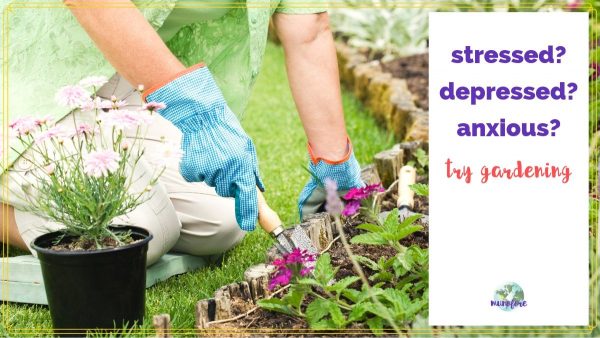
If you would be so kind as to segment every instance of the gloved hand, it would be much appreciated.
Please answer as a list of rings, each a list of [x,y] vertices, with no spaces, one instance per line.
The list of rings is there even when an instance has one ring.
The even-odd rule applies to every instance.
[[[184,152],[180,165],[180,173],[189,182],[205,181],[210,187],[215,187],[218,195],[225,197],[235,197],[235,209],[236,219],[241,229],[247,231],[254,230],[257,221],[258,213],[257,185],[264,192],[264,187],[259,175],[257,155],[252,140],[247,136],[236,117],[227,105],[223,96],[207,67],[200,63],[179,75],[175,79],[156,89],[152,88],[144,93],[144,100],[165,103],[167,107],[158,112],[182,131],[181,147]]]
[[[349,189],[363,187],[364,183],[361,178],[361,169],[354,155],[350,140],[348,140],[347,153],[345,157],[339,161],[329,161],[329,160],[315,157],[309,143],[308,150],[310,159],[308,168],[311,173],[311,178],[300,194],[298,205],[301,220],[306,216],[324,210],[326,195],[323,184],[326,178],[334,180],[337,184],[340,196],[343,196]]]

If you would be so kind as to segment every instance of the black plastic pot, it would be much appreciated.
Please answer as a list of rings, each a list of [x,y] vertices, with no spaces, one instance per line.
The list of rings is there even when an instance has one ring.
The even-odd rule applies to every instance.
[[[139,241],[128,245],[116,248],[91,251],[58,251],[49,249],[61,232],[48,233],[36,238],[32,243],[32,248],[36,251],[40,261],[47,298],[55,333],[62,336],[71,335],[80,335],[88,329],[122,329],[126,324],[129,328],[135,323],[139,324],[143,322],[145,305],[146,256],[149,242],[153,237],[146,229],[130,226],[111,227],[118,231],[131,231],[132,238]]]

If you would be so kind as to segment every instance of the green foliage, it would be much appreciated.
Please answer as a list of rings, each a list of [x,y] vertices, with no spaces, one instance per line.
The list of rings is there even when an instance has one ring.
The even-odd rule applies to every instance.
[[[456,0],[445,6],[444,10],[454,10],[468,12],[529,12],[548,11],[562,8],[565,4],[565,1],[555,0]]]
[[[429,188],[427,184],[417,183],[416,184],[410,185],[411,190],[415,192],[417,195],[422,196],[428,197],[429,195]]]
[[[345,3],[351,8],[337,9],[331,9],[330,14],[332,26],[336,32],[348,39],[349,44],[358,48],[368,48],[373,54],[382,53],[384,61],[400,56],[422,53],[427,50],[428,26],[428,14],[432,9],[421,6],[409,7],[404,6],[399,7],[397,2],[386,0],[370,0],[371,4],[361,0],[346,0]]]
[[[418,148],[415,152],[414,154],[415,158],[414,160],[408,161],[407,165],[413,166],[416,170],[418,175],[424,176],[426,177],[428,176],[429,168],[429,157],[426,151],[420,148]]]
[[[318,258],[313,275],[298,280],[298,284],[293,285],[288,293],[282,299],[259,301],[259,306],[269,310],[304,317],[312,329],[319,330],[342,329],[353,323],[361,323],[369,327],[374,334],[379,334],[388,324],[387,319],[392,320],[396,326],[407,326],[418,314],[427,312],[428,300],[428,251],[415,246],[405,247],[398,242],[412,233],[421,229],[415,222],[420,216],[413,216],[399,223],[399,214],[397,209],[389,213],[382,225],[363,223],[356,228],[366,231],[350,240],[355,244],[390,246],[396,249],[397,254],[391,257],[382,257],[376,262],[364,256],[353,256],[360,264],[373,271],[369,279],[376,284],[372,287],[362,284],[358,276],[349,276],[336,280],[336,276],[339,268],[332,266],[330,254],[326,252]],[[305,308],[303,313],[301,302],[306,299],[312,299]]]

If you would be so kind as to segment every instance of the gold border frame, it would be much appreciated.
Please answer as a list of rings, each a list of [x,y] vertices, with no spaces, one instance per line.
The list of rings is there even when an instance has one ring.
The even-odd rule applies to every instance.
[[[592,318],[592,322],[588,326],[558,327],[554,328],[530,326],[503,326],[485,327],[475,326],[444,328],[411,329],[404,332],[413,335],[454,334],[463,333],[469,335],[479,334],[500,335],[566,335],[575,333],[580,334],[591,333],[597,325],[598,303],[592,303],[589,314]],[[2,163],[8,163],[8,109],[9,57],[8,53],[9,35],[9,14],[16,9],[48,9],[52,8],[65,9],[65,4],[54,2],[33,1],[27,2],[15,1],[6,5],[2,16],[3,26],[2,45],[3,51],[2,78],[3,83],[2,98],[3,119],[2,123],[3,139],[3,145]],[[176,8],[273,8],[269,0],[259,4],[255,3],[249,6],[244,3],[234,4],[212,2],[209,6],[199,1],[189,2],[184,5],[176,4]],[[205,332],[221,335],[226,334],[267,334],[271,333],[286,334],[303,334],[310,330],[280,330],[264,328],[237,330],[221,329],[209,330]],[[8,334],[26,335],[37,334],[53,334],[53,328],[25,329],[16,329],[8,325],[7,301],[2,301],[3,308],[2,315],[2,325]],[[411,8],[418,7],[423,8],[447,5],[460,6],[446,1],[420,1],[408,3],[396,0],[389,3],[400,8]],[[120,3],[116,2],[109,5],[100,1],[90,1],[86,3],[86,8],[132,8],[130,3]],[[599,241],[597,237],[595,246],[590,252],[595,253],[589,276],[594,276],[598,268],[598,257]],[[337,8],[349,8],[343,2],[337,2],[324,1],[318,3],[318,7]],[[582,6],[591,16],[590,20],[596,21],[597,13],[590,0],[586,0]],[[190,329],[174,329],[170,332],[175,335],[197,335],[199,331],[195,328]],[[2,232],[3,251],[8,255],[9,251],[8,238],[8,226]],[[4,201],[9,193],[7,175],[2,175],[2,196]],[[2,280],[8,280],[8,273],[7,256],[2,256]],[[129,333],[154,334],[154,329],[139,328],[124,330]],[[295,2],[289,7],[298,8],[306,8],[315,7],[316,3],[306,2]],[[165,5],[153,3],[138,3],[137,8],[160,8]],[[343,336],[369,334],[371,330],[356,330],[356,334],[348,330],[344,330]],[[598,219],[591,217],[589,220],[594,234],[598,237]],[[593,280],[590,284],[590,298],[597,290],[599,281]],[[596,170],[589,175],[593,184],[598,185],[598,175]],[[596,81],[592,86],[594,93],[589,95],[591,100],[593,95],[594,101],[598,99]],[[8,223],[8,207],[3,205],[3,222]],[[377,8],[382,7],[369,4],[363,4],[351,8]],[[8,293],[8,283],[2,283],[1,291],[3,295]],[[498,333],[492,332],[502,328],[508,328],[513,329],[508,333]],[[319,335],[330,336],[340,335],[342,333],[319,333]],[[591,155],[597,158],[599,150],[594,148]],[[590,35],[589,40],[595,41],[599,37]],[[380,333],[394,333],[389,330],[385,330]],[[598,111],[593,111],[594,116],[598,117]],[[593,135],[590,128],[588,139]],[[72,329],[80,331],[86,329]],[[484,4],[484,8],[490,7]]]

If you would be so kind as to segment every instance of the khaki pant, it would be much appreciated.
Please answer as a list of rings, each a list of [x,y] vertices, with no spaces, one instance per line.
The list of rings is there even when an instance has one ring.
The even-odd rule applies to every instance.
[[[169,163],[154,189],[150,192],[151,198],[126,215],[118,218],[114,223],[138,226],[149,230],[155,238],[150,241],[147,260],[147,265],[154,263],[164,254],[170,250],[196,255],[211,255],[221,253],[231,248],[241,241],[245,233],[238,227],[235,216],[233,199],[218,196],[214,189],[203,183],[187,183],[180,174],[178,163]],[[163,138],[179,145],[181,137],[180,131],[168,121],[156,114],[143,141],[144,155],[134,174],[137,177],[150,177],[153,169],[151,160],[156,155]],[[61,228],[62,226],[30,212],[22,211],[17,209],[23,201],[11,196],[8,203],[15,206],[15,215],[18,229],[25,243],[29,246],[34,239],[41,234]],[[126,100],[129,104],[128,109],[137,109],[142,103],[139,93],[134,91],[131,86],[117,74],[98,91],[98,95],[107,99],[114,95],[119,99]],[[28,173],[32,170],[26,161],[18,160],[8,173],[11,191],[17,190],[24,194],[23,186],[27,181]],[[138,191],[148,183],[142,179],[137,181],[132,188]],[[72,126],[71,115],[57,123]],[[78,112],[77,121],[88,120],[94,116],[86,116]]]

